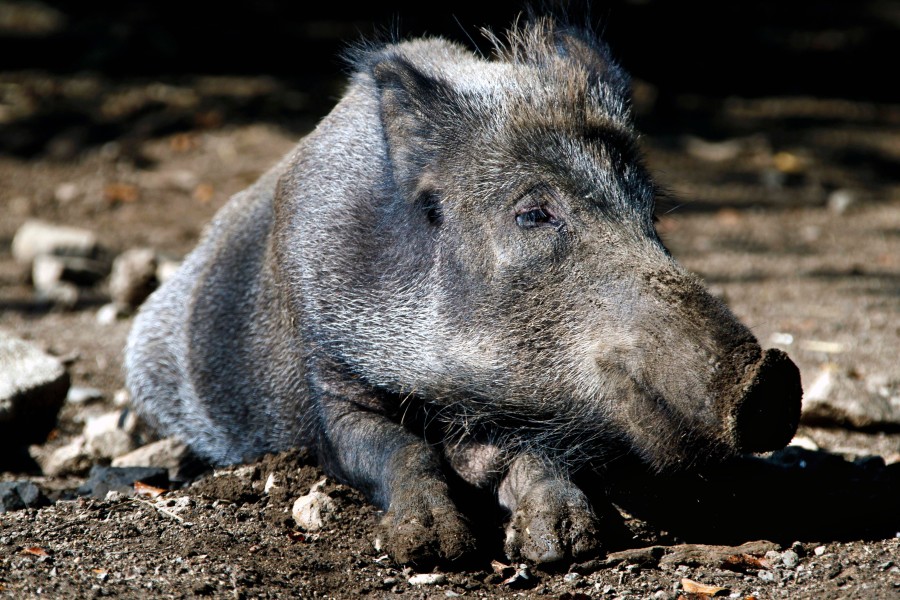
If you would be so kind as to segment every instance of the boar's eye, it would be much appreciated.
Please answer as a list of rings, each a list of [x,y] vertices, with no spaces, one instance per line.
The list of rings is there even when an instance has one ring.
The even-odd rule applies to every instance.
[[[562,224],[545,205],[539,207],[530,207],[518,212],[516,216],[516,222],[519,227],[525,229],[543,226],[551,226],[557,228]]]
[[[424,213],[428,221],[432,225],[437,226],[441,224],[443,220],[443,215],[440,202],[440,198],[437,192],[429,190],[419,193],[416,199],[416,204],[420,210]]]

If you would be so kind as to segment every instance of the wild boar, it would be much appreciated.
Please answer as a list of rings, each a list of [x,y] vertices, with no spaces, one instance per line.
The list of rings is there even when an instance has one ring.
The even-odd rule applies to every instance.
[[[514,25],[487,60],[441,38],[383,44],[357,53],[352,81],[336,108],[281,163],[222,208],[179,272],[148,299],[136,319],[126,350],[127,382],[139,413],[163,434],[177,436],[216,466],[244,461],[265,453],[300,446],[312,449],[328,473],[362,491],[384,511],[377,542],[400,562],[457,558],[475,545],[468,521],[451,499],[448,482],[457,479],[493,492],[508,512],[506,554],[546,563],[596,552],[602,540],[595,510],[571,477],[589,466],[628,453],[663,472],[786,445],[797,427],[802,392],[798,369],[782,351],[762,350],[752,333],[669,254],[654,229],[655,188],[639,152],[630,109],[630,80],[590,29],[543,17]]]

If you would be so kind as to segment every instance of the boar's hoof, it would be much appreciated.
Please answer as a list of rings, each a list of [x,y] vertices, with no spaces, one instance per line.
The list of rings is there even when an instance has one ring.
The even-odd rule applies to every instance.
[[[386,512],[377,529],[375,544],[377,549],[386,551],[398,563],[413,563],[421,566],[446,561],[453,561],[472,553],[476,546],[474,537],[464,519],[448,499],[446,504],[431,507],[419,506],[412,509],[399,510],[391,509]]]
[[[600,552],[598,521],[582,491],[569,482],[558,480],[545,480],[533,485],[518,504],[506,529],[505,552],[510,559],[524,559],[537,563],[550,563],[569,558],[582,558]]]

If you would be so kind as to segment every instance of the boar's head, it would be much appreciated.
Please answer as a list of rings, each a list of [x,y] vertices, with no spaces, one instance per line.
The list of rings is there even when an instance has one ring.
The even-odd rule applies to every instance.
[[[677,264],[654,229],[655,186],[643,163],[630,113],[630,82],[601,43],[548,21],[513,33],[495,48],[495,61],[466,56],[454,45],[436,53],[432,41],[420,52],[415,44],[369,57],[368,73],[377,88],[390,168],[389,187],[397,202],[382,219],[392,231],[380,277],[394,286],[394,308],[374,318],[384,327],[400,328],[409,351],[381,367],[385,384],[429,400],[453,435],[488,437],[492,442],[530,445],[574,461],[632,451],[660,470],[733,455],[779,448],[791,439],[799,419],[801,388],[798,369],[782,351],[761,349],[751,332],[694,277]]]

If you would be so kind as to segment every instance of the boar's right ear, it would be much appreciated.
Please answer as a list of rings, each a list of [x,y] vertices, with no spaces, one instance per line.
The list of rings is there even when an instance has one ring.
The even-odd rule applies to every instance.
[[[448,135],[448,129],[459,124],[462,117],[458,95],[448,84],[422,71],[404,57],[393,55],[374,62],[371,72],[379,92],[381,118],[395,182],[401,192],[409,198],[415,194],[420,178],[439,153],[455,136]]]

